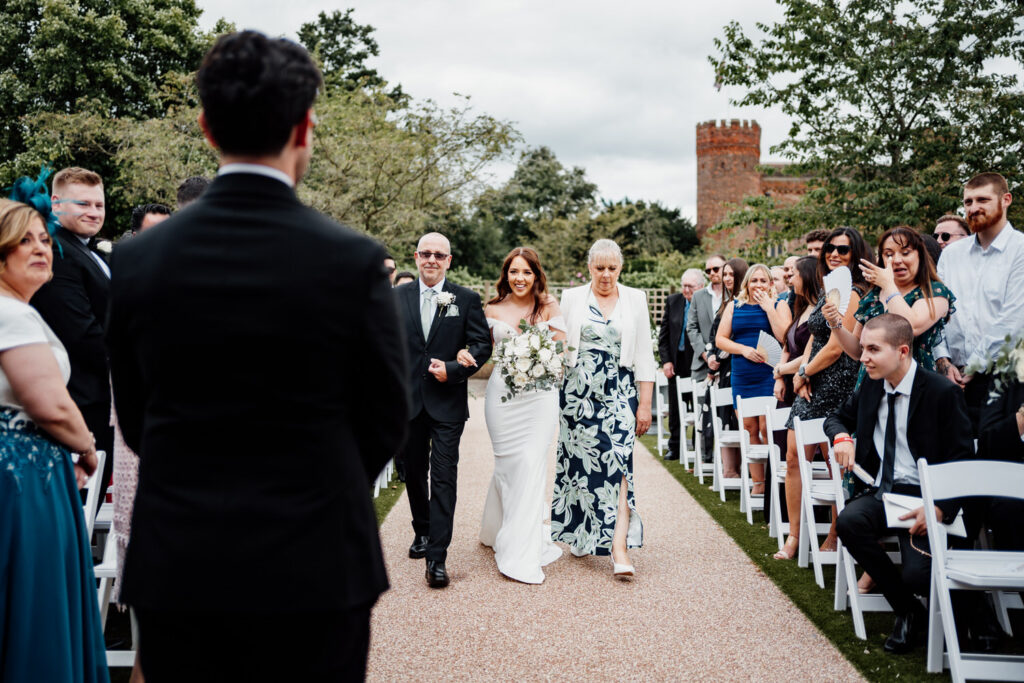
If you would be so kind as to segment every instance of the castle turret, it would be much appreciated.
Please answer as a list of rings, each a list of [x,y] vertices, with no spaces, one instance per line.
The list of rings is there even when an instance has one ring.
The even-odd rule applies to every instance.
[[[761,194],[761,178],[757,169],[760,162],[760,142],[761,130],[756,121],[742,121],[734,119],[727,123],[724,119],[720,124],[714,121],[698,124],[696,133],[698,210],[696,230],[702,238],[707,230],[722,220],[733,206],[739,204],[744,197]]]

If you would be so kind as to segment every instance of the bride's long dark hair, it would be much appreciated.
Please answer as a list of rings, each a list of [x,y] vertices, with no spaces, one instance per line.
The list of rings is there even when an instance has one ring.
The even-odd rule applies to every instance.
[[[500,303],[512,294],[511,288],[508,277],[508,272],[513,261],[517,256],[523,258],[534,273],[535,279],[532,290],[534,305],[528,321],[532,324],[537,318],[547,299],[546,277],[540,263],[539,253],[531,247],[516,247],[510,251],[503,262],[501,275],[496,284],[496,296],[486,303],[491,304]]]

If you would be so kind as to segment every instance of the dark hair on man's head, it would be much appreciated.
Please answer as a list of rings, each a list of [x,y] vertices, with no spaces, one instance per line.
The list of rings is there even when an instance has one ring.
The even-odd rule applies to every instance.
[[[203,176],[192,176],[182,181],[178,186],[176,199],[179,210],[198,199],[206,190],[210,184],[210,180]]]
[[[225,153],[253,156],[271,155],[282,151],[294,127],[301,123],[315,100],[322,77],[307,51],[298,44],[282,38],[270,38],[256,31],[243,31],[221,36],[204,58],[196,79],[205,118],[211,135],[219,148]]]
[[[807,233],[804,237],[805,244],[812,242],[825,242],[828,238],[830,234],[830,231],[825,229],[816,229]]]
[[[884,339],[886,343],[894,347],[905,345],[912,348],[914,338],[912,324],[905,318],[899,315],[891,313],[884,313],[865,322],[863,330],[880,329],[884,332]]]
[[[1005,177],[998,173],[992,172],[985,172],[977,175],[968,180],[964,187],[967,189],[975,189],[987,186],[993,185],[999,195],[1003,195],[1009,193],[1009,187]]]
[[[400,280],[404,279],[408,279],[414,281],[417,279],[417,275],[409,271],[399,271],[395,276],[395,284],[399,283]]]
[[[130,227],[132,232],[136,232],[140,229],[145,216],[150,214],[169,215],[173,214],[171,208],[165,205],[157,203],[138,205],[132,211],[130,222]]]
[[[935,228],[936,228],[943,223],[950,222],[956,223],[963,231],[965,235],[969,236],[971,232],[969,225],[963,217],[955,214],[945,214],[936,221]]]

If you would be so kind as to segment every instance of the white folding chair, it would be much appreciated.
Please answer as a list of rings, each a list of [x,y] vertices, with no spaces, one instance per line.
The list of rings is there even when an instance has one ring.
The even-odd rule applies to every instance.
[[[105,629],[110,604],[114,599],[112,591],[117,571],[117,562],[116,541],[113,533],[107,533],[101,563],[94,567],[95,576],[99,581],[97,593],[101,617],[101,625]],[[132,650],[107,650],[106,655],[108,667],[134,667],[138,637],[138,631],[134,613],[130,613]]]
[[[774,396],[741,397],[737,395],[737,418],[739,423],[741,460],[740,468],[741,480],[740,511],[746,513],[748,524],[753,525],[753,510],[764,510],[764,494],[752,494],[753,483],[749,470],[751,464],[766,464],[769,456],[769,444],[751,444],[750,434],[743,426],[745,418],[759,418],[775,408],[777,401]],[[769,442],[771,433],[766,431]]]
[[[786,475],[786,465],[779,448],[774,443],[772,437],[775,432],[787,430],[785,425],[789,418],[790,408],[772,408],[766,412],[766,430],[769,442],[769,460],[772,474],[771,481],[766,481],[766,486],[773,486],[769,514],[769,536],[778,539],[778,550],[783,550],[785,538],[789,531],[789,523],[782,521],[781,507],[785,504],[785,499],[777,493],[780,484],[784,484]]]
[[[952,608],[950,590],[997,591],[1024,591],[1024,552],[981,550],[947,550],[946,527],[938,522],[934,506],[936,500],[973,496],[1002,497],[1024,500],[1024,464],[1000,461],[973,460],[959,461],[931,466],[925,458],[920,458],[918,465],[932,564],[929,612],[927,671],[936,674],[948,666],[953,682],[958,683],[968,679],[1024,681],[1024,656],[971,654],[961,653]]]
[[[707,389],[708,381],[706,378],[694,386],[694,413],[695,417],[694,434],[695,455],[693,472],[703,486],[706,476],[714,477],[714,467],[713,456],[711,462],[704,462],[704,445],[703,416],[705,412],[711,412],[710,404],[704,400],[705,393]]]
[[[725,430],[721,420],[717,413],[718,407],[725,407],[732,408],[732,387],[716,387],[711,390],[711,402],[713,434],[713,459],[714,471],[712,488],[720,493],[720,498],[724,503],[726,499],[726,490],[739,490],[742,485],[742,478],[738,477],[725,479],[723,469],[722,448],[731,447],[739,448],[741,440],[740,429],[732,430]]]
[[[86,525],[87,535],[91,542],[93,530],[98,510],[105,496],[106,490],[105,482],[99,481],[107,456],[105,451],[97,451],[97,465],[95,471],[88,479],[86,485],[87,494],[83,509]]]
[[[863,612],[888,612],[893,610],[882,593],[860,593],[856,573],[856,562],[846,547],[842,544],[841,539],[837,539],[834,609],[842,612],[850,606],[856,636],[864,641],[867,637]],[[841,513],[845,507],[845,499],[843,487],[843,475],[840,467],[833,467],[832,479],[836,497],[837,514]],[[888,545],[897,544],[897,549],[888,551],[888,557],[896,564],[901,564],[901,555],[898,549],[898,539],[893,535],[880,539],[881,543]]]
[[[664,422],[669,412],[668,389],[668,380],[660,370],[655,373],[656,378],[654,396],[653,414],[656,430],[656,447],[660,456],[664,456],[667,450],[669,439],[668,430]]]
[[[819,444],[826,444],[829,463],[833,459],[831,447],[823,430],[824,418],[809,420],[794,419],[794,428],[801,478],[801,487],[802,491],[798,559],[798,566],[807,567],[809,557],[814,570],[816,582],[821,588],[825,587],[822,566],[826,564],[835,564],[837,560],[837,552],[820,550],[818,538],[820,534],[827,534],[831,526],[829,523],[815,523],[814,506],[831,506],[836,504],[836,493],[833,481],[829,479],[815,479],[812,466],[803,455],[804,447]]]
[[[675,385],[676,389],[677,410],[679,418],[680,430],[680,451],[679,455],[681,464],[687,468],[691,467],[696,455],[696,411],[691,409],[691,405],[695,406],[694,393],[694,381],[688,377],[676,377]],[[694,427],[694,448],[690,448],[687,436],[687,431],[689,427]]]

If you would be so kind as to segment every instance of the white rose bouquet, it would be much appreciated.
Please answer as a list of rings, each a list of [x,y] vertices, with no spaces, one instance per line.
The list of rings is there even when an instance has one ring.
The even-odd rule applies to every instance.
[[[998,350],[993,358],[983,365],[973,365],[965,369],[968,374],[983,372],[992,376],[992,389],[990,393],[989,402],[996,400],[1014,380],[1024,385],[1024,336],[1013,339],[1008,334],[1002,347]]]
[[[528,324],[524,319],[519,324],[521,334],[503,339],[497,343],[492,356],[497,371],[501,373],[509,391],[501,399],[504,403],[518,395],[555,388],[562,378],[563,366],[562,353],[565,349],[563,341],[554,341],[552,331]]]

